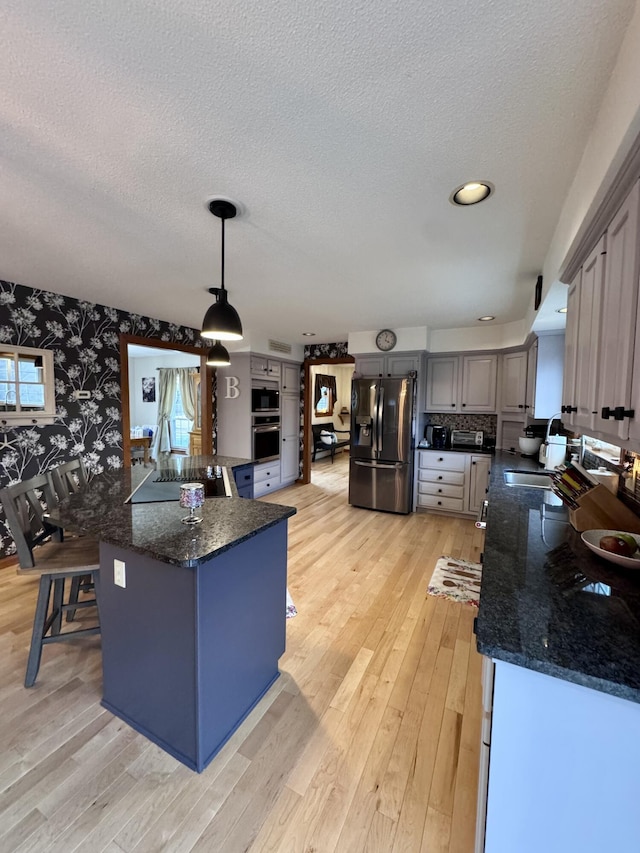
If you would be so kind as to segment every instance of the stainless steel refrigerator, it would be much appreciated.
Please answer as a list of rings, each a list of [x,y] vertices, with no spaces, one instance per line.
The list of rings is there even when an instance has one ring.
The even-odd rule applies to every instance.
[[[355,506],[400,513],[410,513],[413,507],[413,467],[415,382],[413,378],[383,379],[377,377],[356,379],[352,383],[351,430],[349,485],[349,503]]]

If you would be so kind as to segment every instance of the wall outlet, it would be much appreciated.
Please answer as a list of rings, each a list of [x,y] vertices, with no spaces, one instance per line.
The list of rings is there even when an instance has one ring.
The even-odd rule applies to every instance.
[[[87,390],[76,390],[72,393],[75,400],[89,400],[91,397],[91,392]]]
[[[114,560],[114,584],[119,586],[126,589],[126,583],[125,562],[115,559]]]

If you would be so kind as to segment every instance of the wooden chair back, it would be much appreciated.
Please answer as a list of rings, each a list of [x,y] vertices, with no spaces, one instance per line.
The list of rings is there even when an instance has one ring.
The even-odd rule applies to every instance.
[[[88,475],[82,457],[77,457],[56,467],[49,472],[53,489],[58,501],[63,500],[71,494],[75,493],[88,484]]]
[[[59,540],[60,532],[58,528],[47,521],[44,515],[47,509],[55,507],[58,501],[47,473],[29,479],[6,487],[0,490],[0,497],[7,521],[16,545],[19,563],[22,568],[33,568],[35,564],[33,548],[52,538]]]

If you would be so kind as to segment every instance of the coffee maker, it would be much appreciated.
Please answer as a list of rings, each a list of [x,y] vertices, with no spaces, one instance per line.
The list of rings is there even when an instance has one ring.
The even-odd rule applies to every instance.
[[[449,431],[447,427],[439,425],[428,425],[425,429],[424,435],[429,446],[435,449],[445,449],[448,445],[449,435]]]

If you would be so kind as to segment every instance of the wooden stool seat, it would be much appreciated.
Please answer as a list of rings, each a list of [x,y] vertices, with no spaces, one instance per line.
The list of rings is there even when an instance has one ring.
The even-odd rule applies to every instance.
[[[35,682],[39,668],[43,646],[47,644],[100,633],[100,625],[61,632],[63,614],[74,616],[76,610],[97,605],[97,599],[78,600],[79,591],[93,588],[95,577],[99,570],[99,547],[97,541],[90,537],[71,538],[59,542],[59,531],[45,517],[46,509],[58,503],[48,475],[40,475],[29,480],[0,489],[0,498],[16,545],[20,566],[18,574],[39,576],[40,580],[25,682],[25,687],[31,687]],[[65,600],[65,582],[71,580],[70,590]]]

